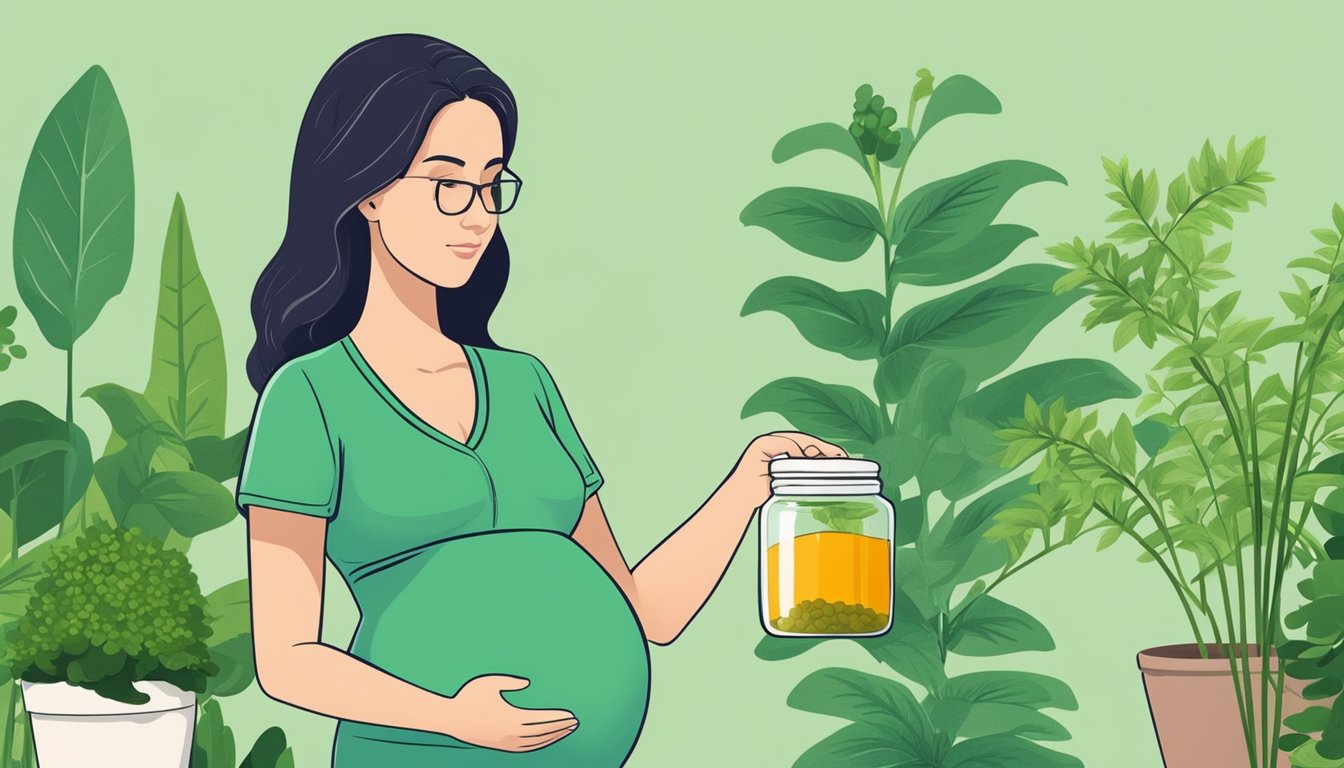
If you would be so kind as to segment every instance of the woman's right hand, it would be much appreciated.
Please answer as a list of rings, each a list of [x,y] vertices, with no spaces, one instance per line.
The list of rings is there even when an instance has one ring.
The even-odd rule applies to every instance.
[[[527,678],[507,675],[482,675],[467,681],[455,696],[446,698],[450,724],[440,730],[447,735],[475,745],[512,752],[532,751],[548,745],[573,732],[579,723],[571,711],[556,709],[529,709],[515,707],[501,696],[502,690],[520,690],[531,684]]]

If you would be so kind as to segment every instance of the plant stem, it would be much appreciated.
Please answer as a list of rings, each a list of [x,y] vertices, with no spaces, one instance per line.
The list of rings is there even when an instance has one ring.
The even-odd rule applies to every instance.
[[[3,748],[3,760],[0,764],[8,768],[13,758],[13,740],[15,724],[18,718],[17,707],[18,699],[21,695],[21,690],[18,681],[11,681],[4,684],[11,687],[11,697],[9,711],[5,713],[4,738],[0,742],[0,748]]]

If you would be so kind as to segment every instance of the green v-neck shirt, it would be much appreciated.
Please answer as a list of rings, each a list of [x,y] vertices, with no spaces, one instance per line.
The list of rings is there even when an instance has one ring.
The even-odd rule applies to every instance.
[[[465,443],[443,433],[415,414],[379,379],[348,335],[334,343],[286,362],[274,373],[258,399],[235,494],[240,514],[253,505],[327,518],[326,554],[351,589],[362,617],[347,652],[420,687],[451,697],[470,679],[487,673],[529,677],[531,686],[502,694],[515,707],[569,709],[581,723],[574,733],[540,750],[517,753],[479,747],[443,734],[344,720],[338,721],[332,766],[622,766],[641,729],[649,695],[648,648],[632,607],[606,571],[571,537],[585,502],[604,483],[548,371],[537,358],[524,352],[462,345],[471,370],[476,402],[473,426]],[[260,589],[284,589],[283,584],[260,584]]]

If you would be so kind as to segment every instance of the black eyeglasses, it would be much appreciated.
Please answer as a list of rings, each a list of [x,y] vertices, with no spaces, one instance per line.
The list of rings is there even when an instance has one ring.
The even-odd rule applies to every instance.
[[[496,214],[508,212],[515,205],[520,192],[522,180],[510,171],[506,171],[513,178],[502,178],[486,184],[479,184],[459,179],[447,179],[419,176],[403,176],[398,178],[433,180],[437,182],[435,195],[436,205],[443,215],[460,215],[469,209],[475,197],[479,196],[487,212]]]

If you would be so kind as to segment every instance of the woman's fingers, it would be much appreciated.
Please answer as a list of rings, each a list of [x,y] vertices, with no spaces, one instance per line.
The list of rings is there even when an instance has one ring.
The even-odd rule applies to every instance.
[[[526,738],[532,738],[548,736],[553,734],[565,732],[577,724],[577,720],[573,718],[550,723],[540,724],[522,724],[517,731],[518,736]]]
[[[781,438],[783,449],[789,455],[797,455],[807,457],[827,456],[838,457],[845,457],[849,455],[841,447],[822,440],[806,433],[791,431],[776,431],[768,434]]]
[[[570,734],[575,729],[564,729],[560,732],[547,736],[538,737],[533,739],[521,739],[519,742],[519,747],[518,751],[531,751],[542,748]]]

